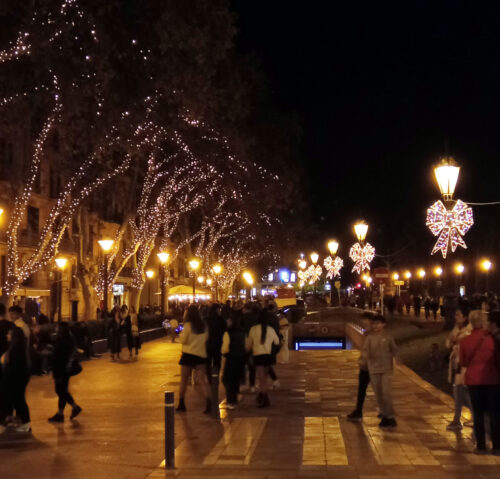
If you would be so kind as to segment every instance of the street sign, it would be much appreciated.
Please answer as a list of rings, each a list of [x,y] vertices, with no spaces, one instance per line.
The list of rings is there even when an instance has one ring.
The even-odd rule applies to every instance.
[[[373,271],[374,282],[377,284],[382,284],[389,285],[390,283],[390,273],[388,268],[380,267],[379,268],[375,268]]]
[[[401,280],[395,280],[394,283],[395,286],[404,286],[405,282]]]
[[[341,285],[341,282],[339,281],[335,281],[335,282],[334,284],[336,289],[339,289]]]

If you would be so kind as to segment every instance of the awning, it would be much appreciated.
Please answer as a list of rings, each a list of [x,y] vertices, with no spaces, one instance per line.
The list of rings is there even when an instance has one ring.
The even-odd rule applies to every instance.
[[[182,296],[193,295],[193,290],[192,286],[183,285],[179,285],[173,287],[169,289],[168,294],[170,296]],[[212,291],[202,288],[195,288],[195,295],[206,296],[212,296]]]
[[[20,288],[15,292],[15,296],[28,297],[34,297],[32,298],[41,297],[49,297],[50,295],[50,290],[32,288],[28,287],[24,288]]]

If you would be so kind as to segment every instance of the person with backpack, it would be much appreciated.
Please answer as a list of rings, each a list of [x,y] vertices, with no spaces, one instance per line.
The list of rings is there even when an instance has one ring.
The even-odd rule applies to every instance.
[[[70,377],[81,371],[81,367],[76,361],[76,347],[74,339],[71,333],[67,322],[60,322],[58,325],[53,355],[53,376],[56,393],[58,397],[58,412],[47,420],[52,423],[60,423],[64,422],[64,410],[67,403],[73,407],[70,417],[71,421],[82,412],[82,408],[75,402],[72,396],[69,392],[69,385]]]
[[[245,347],[246,337],[245,331],[238,317],[229,320],[229,326],[223,337],[221,352],[226,358],[222,381],[226,389],[227,401],[227,409],[234,409],[238,402],[238,397],[241,380],[244,374],[246,358],[246,351]]]

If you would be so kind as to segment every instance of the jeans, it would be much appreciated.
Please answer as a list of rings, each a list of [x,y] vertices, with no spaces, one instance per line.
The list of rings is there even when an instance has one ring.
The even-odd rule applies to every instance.
[[[453,394],[455,405],[455,413],[453,421],[457,423],[460,422],[462,411],[463,406],[467,406],[468,408],[472,410],[472,407],[468,389],[467,386],[459,384],[460,385],[453,385]]]
[[[244,373],[245,361],[245,357],[227,357],[222,380],[226,390],[228,404],[236,404],[238,401],[237,395],[238,396],[241,379]]]
[[[487,412],[489,416],[491,429],[491,434],[493,449],[500,450],[500,385],[469,385],[469,389],[474,418],[474,432],[476,439],[476,444],[478,449],[486,449],[485,428],[484,419]]]
[[[11,378],[3,384],[4,404],[2,414],[4,421],[6,416],[11,415],[15,409],[16,416],[20,418],[22,424],[30,423],[30,415],[28,406],[25,398],[26,388],[30,378],[29,375],[19,377]]]
[[[68,387],[69,389],[69,381],[70,377],[66,376],[54,378],[55,386],[55,391],[59,398],[58,402],[58,406],[59,412],[63,411],[68,402],[71,406],[75,405],[74,399],[69,392]]]
[[[362,413],[364,403],[366,395],[367,388],[370,381],[370,375],[368,369],[360,369],[358,379],[358,386],[357,401],[355,410]]]
[[[394,413],[392,397],[392,371],[387,373],[371,373],[370,378],[380,411],[383,417],[389,419],[394,418]]]

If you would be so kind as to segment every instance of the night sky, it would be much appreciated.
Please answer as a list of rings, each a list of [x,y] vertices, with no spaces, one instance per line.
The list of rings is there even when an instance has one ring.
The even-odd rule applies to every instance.
[[[352,2],[233,0],[232,5],[238,16],[238,48],[255,56],[266,73],[276,104],[281,108],[299,115],[304,133],[301,154],[306,173],[306,193],[313,219],[327,235],[334,234],[344,242],[352,241],[350,226],[357,218],[364,217],[371,226],[369,238],[382,254],[392,254],[402,249],[403,253],[390,256],[395,263],[428,260],[434,239],[425,226],[425,209],[440,196],[430,168],[445,152],[445,144],[462,168],[456,196],[468,202],[500,201],[499,175],[500,145],[500,3],[454,1]],[[476,223],[465,239],[486,254],[492,254],[500,236],[495,219],[500,212],[500,205],[475,208]]]

